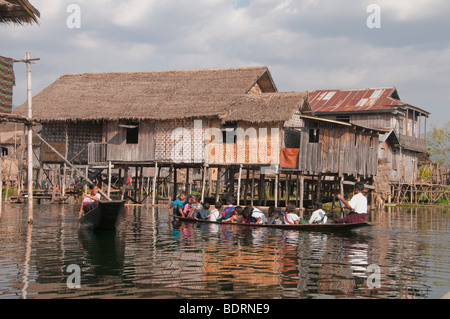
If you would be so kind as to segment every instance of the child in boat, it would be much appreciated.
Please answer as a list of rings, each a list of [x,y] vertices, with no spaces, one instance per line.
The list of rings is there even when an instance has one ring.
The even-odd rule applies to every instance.
[[[190,207],[189,213],[188,213],[187,217],[189,218],[193,218],[193,214],[197,211],[203,209],[203,205],[200,203],[200,199],[199,196],[195,195],[194,197],[193,195],[193,201]]]
[[[194,196],[192,195],[188,195],[187,200],[187,202],[184,207],[183,212],[186,217],[188,217],[188,215],[191,209],[193,202],[194,199],[193,198]]]
[[[184,191],[180,193],[179,198],[167,206],[170,208],[174,208],[174,213],[176,216],[180,216],[184,218],[185,216],[183,211],[185,206],[187,203],[187,195]]]
[[[241,223],[247,224],[251,224],[251,219],[253,211],[253,207],[251,206],[247,206],[243,209],[242,214],[242,218]]]
[[[220,217],[220,210],[222,206],[222,204],[219,200],[217,203],[216,201],[215,207],[211,212],[208,217],[208,220],[211,221],[217,221]]]
[[[79,218],[81,217],[83,213],[85,214],[93,209],[98,206],[98,204],[101,198],[101,196],[98,192],[98,187],[99,186],[95,185],[91,187],[91,194],[83,194],[83,199],[81,207],[79,213]]]
[[[284,223],[293,225],[295,224],[299,224],[300,220],[300,218],[296,213],[296,208],[294,204],[290,203],[286,206],[284,218]]]
[[[222,216],[222,220],[224,220],[228,219],[232,216],[234,215],[235,211],[234,202],[234,198],[229,197],[227,201],[227,206],[223,209]]]
[[[210,208],[210,204],[208,203],[204,203],[201,209],[198,209],[194,211],[192,217],[193,219],[202,220],[208,220],[208,217],[210,214],[211,213],[209,209]]]
[[[262,211],[257,208],[253,208],[252,214],[251,217],[251,222],[254,224],[265,224],[267,223],[267,219],[265,215]]]
[[[311,216],[309,220],[309,224],[326,224],[327,222],[327,214],[322,209],[322,203],[321,201],[316,199],[313,204],[315,210]]]
[[[236,206],[234,210],[234,214],[232,216],[225,220],[223,220],[223,222],[240,223],[241,223],[243,218],[242,211],[243,213],[243,208],[240,206]]]
[[[283,224],[284,215],[282,212],[281,208],[277,208],[273,206],[271,206],[268,211],[269,219],[269,224]]]

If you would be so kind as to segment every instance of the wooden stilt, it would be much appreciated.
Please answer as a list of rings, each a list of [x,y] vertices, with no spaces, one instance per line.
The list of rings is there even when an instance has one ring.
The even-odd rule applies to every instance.
[[[153,188],[152,201],[152,205],[154,205],[156,204],[157,188],[157,181],[159,173],[158,164],[159,163],[155,162],[155,170],[153,180]]]
[[[202,189],[201,198],[201,202],[204,203],[205,195],[206,173],[207,166],[208,165],[204,164],[202,172]]]
[[[108,164],[108,181],[107,196],[110,197],[111,189],[111,177],[112,171],[111,173],[112,168],[111,161],[109,161]]]
[[[253,167],[252,174],[252,178],[251,195],[251,206],[255,205],[254,204],[254,198],[255,182],[255,170]]]
[[[274,189],[275,193],[275,207],[278,207],[279,203],[279,172],[278,167],[277,167],[275,179],[275,185]]]
[[[241,205],[240,204],[240,197],[241,185],[242,175],[242,171],[243,165],[241,164],[239,168],[238,182],[237,195],[237,206]]]
[[[299,201],[300,217],[302,217],[303,219],[304,205],[304,177],[303,173],[300,174],[299,187]]]

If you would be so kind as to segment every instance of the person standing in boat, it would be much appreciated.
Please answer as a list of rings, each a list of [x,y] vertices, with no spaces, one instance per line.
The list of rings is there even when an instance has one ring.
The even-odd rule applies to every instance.
[[[91,187],[91,194],[84,194],[82,195],[83,199],[81,207],[79,213],[79,218],[81,217],[83,213],[85,214],[97,207],[101,197],[100,193],[98,191],[98,187],[99,186],[95,185]]]
[[[367,213],[367,199],[362,193],[364,189],[364,184],[358,181],[355,185],[355,194],[349,202],[344,199],[342,195],[339,194],[338,197],[342,202],[344,207],[352,211],[345,217],[334,221],[334,223],[352,223],[365,222]]]

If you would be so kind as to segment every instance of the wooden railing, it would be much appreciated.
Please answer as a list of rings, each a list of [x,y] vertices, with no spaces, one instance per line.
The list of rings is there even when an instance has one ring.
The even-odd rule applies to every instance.
[[[107,162],[107,143],[89,143],[88,146],[88,163],[91,164],[106,164]]]

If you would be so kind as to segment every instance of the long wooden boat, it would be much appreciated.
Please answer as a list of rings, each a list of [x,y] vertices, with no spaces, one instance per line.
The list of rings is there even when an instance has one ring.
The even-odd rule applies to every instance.
[[[235,225],[251,227],[256,227],[277,228],[289,230],[315,231],[329,232],[336,231],[346,231],[364,227],[369,227],[374,225],[367,222],[354,223],[342,224],[292,224],[255,224],[233,223],[227,223],[219,221],[198,220],[196,219],[185,218],[178,216],[173,216],[178,220],[186,222],[201,223],[217,224],[228,225]]]
[[[98,206],[92,210],[85,214],[79,219],[79,223],[81,227],[90,228],[96,230],[115,230],[124,214],[125,210],[125,201],[100,201]]]

